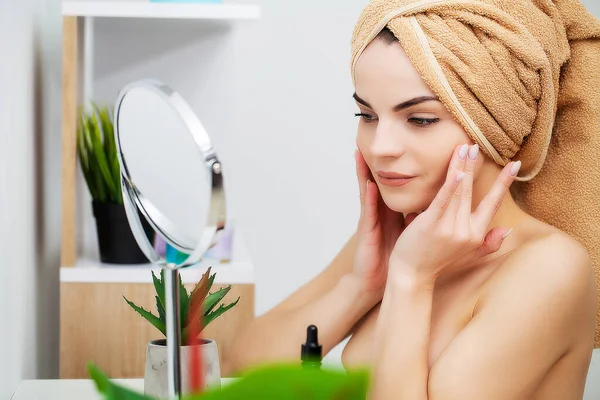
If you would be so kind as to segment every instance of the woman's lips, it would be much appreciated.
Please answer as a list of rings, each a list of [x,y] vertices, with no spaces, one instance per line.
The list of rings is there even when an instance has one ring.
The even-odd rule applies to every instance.
[[[411,182],[416,177],[402,178],[393,178],[383,177],[379,175],[378,176],[378,180],[381,185],[395,187],[400,187],[405,185]]]

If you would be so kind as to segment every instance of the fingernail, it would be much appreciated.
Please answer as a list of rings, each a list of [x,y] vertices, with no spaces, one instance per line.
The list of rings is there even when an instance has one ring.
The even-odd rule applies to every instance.
[[[511,229],[501,236],[502,240],[503,240],[507,237],[513,232],[513,228],[511,228]]]
[[[516,176],[518,173],[521,167],[521,161],[518,161],[511,167],[510,172],[512,176]]]
[[[479,152],[479,148],[477,144],[476,144],[472,146],[468,153],[469,157],[471,160],[475,160],[476,159]]]
[[[465,174],[466,173],[462,172],[458,174],[456,178],[456,182],[460,183],[463,179],[465,175]]]
[[[466,160],[467,153],[469,148],[468,144],[464,144],[459,150],[458,154],[460,159],[464,160],[465,158]]]

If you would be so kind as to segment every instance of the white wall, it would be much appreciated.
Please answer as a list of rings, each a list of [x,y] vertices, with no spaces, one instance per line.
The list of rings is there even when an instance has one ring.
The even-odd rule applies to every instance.
[[[58,364],[58,259],[60,236],[60,42],[61,27],[59,0],[2,0],[0,4],[0,51],[3,61],[0,67],[0,240],[2,267],[0,271],[0,306],[3,312],[0,333],[0,343],[4,343],[0,367],[0,398],[7,399],[20,379],[56,376]]]
[[[597,17],[600,17],[600,3],[596,0],[580,0],[581,3],[591,12]]]
[[[355,133],[353,91],[349,71],[350,41],[353,26],[367,0],[282,2],[275,0],[258,0],[262,15],[259,21],[240,22],[229,26],[217,23],[204,24],[197,21],[129,21],[114,19],[95,19],[92,99],[113,104],[120,89],[131,81],[148,77],[157,78],[169,84],[189,102],[209,132],[224,166],[229,209],[243,233],[256,269],[256,311],[260,314],[269,309],[322,270],[336,254],[355,228],[359,210],[353,156]],[[80,251],[88,256],[97,257],[97,246],[87,189],[82,183],[79,196],[81,244]]]

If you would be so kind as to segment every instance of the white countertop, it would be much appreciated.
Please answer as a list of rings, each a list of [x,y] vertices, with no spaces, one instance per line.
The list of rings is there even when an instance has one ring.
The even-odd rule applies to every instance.
[[[22,380],[10,400],[103,400],[102,396],[97,390],[93,381],[88,379],[66,379],[62,380]],[[144,382],[143,379],[115,379],[112,381],[121,385],[143,393]],[[230,382],[235,381],[235,378],[221,378],[221,384],[225,385]]]

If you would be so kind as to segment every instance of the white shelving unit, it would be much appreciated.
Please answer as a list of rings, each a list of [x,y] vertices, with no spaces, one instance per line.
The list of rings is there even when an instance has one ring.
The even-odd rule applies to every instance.
[[[62,11],[63,16],[97,17],[132,18],[159,18],[192,19],[231,20],[245,20],[258,19],[260,15],[260,9],[258,5],[244,4],[213,4],[191,3],[164,3],[145,1],[133,1],[129,0],[119,1],[101,1],[72,0],[63,2]]]
[[[154,267],[150,264],[132,265],[115,265],[101,264],[91,259],[79,259],[76,267],[60,268],[60,280],[64,283],[152,283],[151,269],[158,276],[160,269]],[[215,284],[254,284],[254,270],[251,262],[223,262],[207,259],[192,267],[180,270],[182,280],[184,284],[194,284],[198,282],[203,274],[211,267],[211,274],[216,273]]]
[[[108,375],[117,379],[143,376],[145,361],[144,343],[157,338],[156,330],[137,316],[125,302],[123,297],[130,299],[146,309],[155,309],[155,290],[152,284],[151,270],[160,271],[151,264],[131,265],[104,265],[94,253],[90,239],[94,221],[89,210],[89,200],[83,200],[85,183],[77,170],[76,137],[77,106],[94,99],[95,76],[94,69],[96,55],[102,51],[107,31],[100,29],[116,29],[119,33],[110,37],[110,57],[102,58],[122,72],[133,66],[138,68],[135,73],[130,73],[124,82],[161,72],[147,55],[155,50],[159,53],[181,50],[182,39],[184,48],[194,40],[202,42],[202,49],[215,50],[209,46],[229,45],[221,36],[231,31],[228,26],[260,18],[260,7],[250,4],[153,3],[148,0],[99,1],[77,0],[63,0],[63,80],[62,197],[62,241],[60,279],[60,376],[64,379],[79,379],[88,377],[86,364],[91,360],[102,366]],[[206,258],[193,266],[180,271],[183,283],[195,285],[210,266],[216,276],[214,289],[226,285],[232,286],[224,302],[241,299],[237,306],[206,328],[205,334],[218,342],[220,354],[226,354],[236,334],[254,319],[254,268],[240,231],[235,227],[235,214],[229,207],[227,217],[233,224],[231,254],[223,261]],[[200,58],[203,67],[208,68],[212,60],[222,70],[226,62],[236,62],[225,46],[223,53],[213,51]],[[124,36],[137,33],[141,26],[144,50],[131,55],[115,44],[129,43],[131,47],[141,43]],[[210,81],[212,92],[233,90],[226,79]],[[151,40],[168,34],[178,35],[171,43],[168,39],[155,42]],[[198,40],[198,34],[213,35],[210,41]],[[197,69],[187,63],[179,64],[174,58],[173,65]],[[210,256],[217,258],[222,254],[217,248]],[[147,62],[156,69],[139,67]],[[181,87],[187,82],[177,80]],[[171,29],[180,25],[185,29]]]
[[[208,22],[231,23],[238,21],[254,20],[260,18],[260,6],[253,4],[242,4],[228,3],[216,4],[181,2],[154,2],[147,0],[62,0],[62,17],[76,17],[78,21],[78,68],[79,81],[78,96],[84,103],[93,99],[95,46],[94,23],[98,18],[120,18],[125,25],[128,18],[155,20],[158,24],[160,19],[198,20],[198,23]],[[150,264],[128,266],[103,264],[98,260],[84,254],[78,254],[75,265],[69,264],[61,266],[60,276],[61,282],[80,283],[102,282],[107,283],[151,283]],[[185,283],[193,283],[211,265],[213,272],[217,272],[217,282],[254,283],[253,268],[243,240],[236,231],[232,260],[225,262],[217,260],[203,260],[198,264],[182,273],[182,278]]]
[[[152,283],[151,271],[159,274],[161,270],[150,263],[144,264],[127,265],[105,264],[100,262],[96,259],[84,256],[78,258],[75,266],[69,267],[61,267],[60,272],[60,282],[66,283]],[[233,235],[231,260],[223,260],[207,258],[202,259],[196,264],[180,271],[183,283],[188,284],[196,284],[203,274],[211,267],[211,274],[216,272],[215,284],[254,284],[254,268],[242,236],[238,230],[234,229]]]

